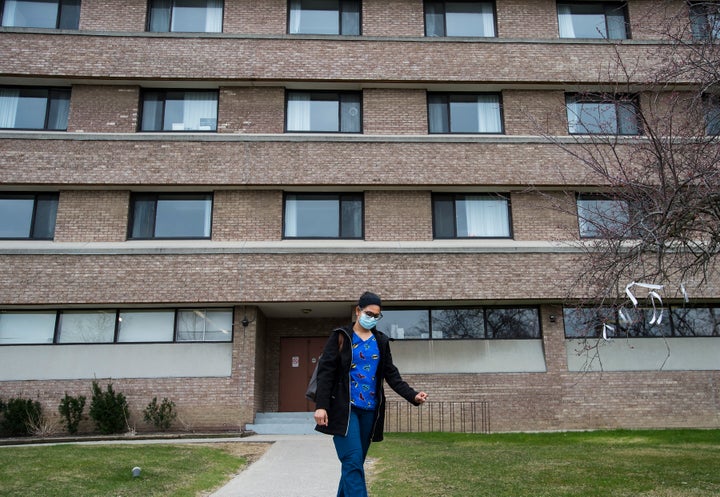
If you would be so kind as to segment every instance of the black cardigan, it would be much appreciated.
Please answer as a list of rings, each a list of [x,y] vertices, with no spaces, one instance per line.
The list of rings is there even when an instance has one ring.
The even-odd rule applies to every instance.
[[[315,430],[328,434],[346,436],[349,424],[350,408],[350,368],[352,357],[352,348],[353,324],[341,328],[335,329],[326,342],[318,367],[317,378],[316,409],[326,409],[328,416],[328,426],[316,425]],[[372,332],[376,338],[380,354],[380,361],[378,365],[377,376],[379,399],[371,440],[377,442],[383,439],[385,409],[384,380],[399,395],[415,405],[419,405],[415,400],[417,392],[404,381],[393,362],[389,344],[391,338],[374,328]],[[338,350],[338,333],[344,333],[342,352]]]

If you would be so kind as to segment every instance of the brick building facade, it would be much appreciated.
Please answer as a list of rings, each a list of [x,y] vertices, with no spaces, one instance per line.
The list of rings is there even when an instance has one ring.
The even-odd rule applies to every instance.
[[[491,431],[661,427],[717,427],[720,422],[720,327],[691,337],[630,338],[601,344],[605,368],[581,354],[564,318],[567,299],[584,297],[584,290],[568,288],[583,265],[575,194],[598,190],[600,180],[556,144],[579,146],[569,131],[567,95],[609,84],[618,57],[636,63],[637,82],[665,56],[653,22],[657,1],[637,0],[621,3],[498,0],[494,2],[424,2],[420,0],[363,0],[358,15],[359,35],[312,33],[319,2],[234,0],[193,2],[210,13],[220,8],[221,29],[210,32],[150,30],[160,2],[81,0],[74,29],[35,26],[29,9],[23,25],[7,6],[28,7],[22,0],[5,3],[0,44],[0,213],[16,215],[23,201],[35,206],[28,223],[36,223],[42,195],[52,194],[56,211],[50,236],[0,233],[0,398],[37,397],[51,413],[64,393],[87,394],[91,380],[109,381],[127,396],[138,428],[143,430],[140,411],[155,396],[175,401],[184,429],[241,430],[260,412],[303,410],[302,392],[285,394],[281,384],[306,383],[316,350],[285,351],[293,338],[316,339],[349,320],[356,297],[368,288],[384,297],[386,317],[378,328],[394,335],[393,354],[406,379],[440,402],[487,402]],[[604,39],[558,36],[561,5],[610,5],[621,11],[631,29],[618,45]],[[500,127],[493,130],[439,131],[429,112],[435,95],[441,100],[496,97]],[[486,235],[442,236],[441,201],[459,210],[486,200],[507,208],[506,233]],[[35,90],[70,90],[65,122],[57,128],[16,125],[2,117],[33,99]],[[358,130],[296,129],[294,99],[312,109],[305,96],[340,108],[343,95],[359,96],[359,106],[336,118],[357,120]],[[483,35],[427,36],[433,5],[490,21]],[[358,216],[360,232],[314,235],[314,215],[329,205],[334,216]],[[716,317],[720,303],[720,280],[692,288],[693,296]],[[478,328],[463,336],[435,320],[452,314],[473,315]],[[155,217],[148,236],[137,235],[146,203],[176,219]],[[506,329],[492,320],[522,310],[523,329]],[[207,96],[217,106],[194,127],[189,120]],[[170,19],[182,19],[184,2],[168,2]],[[160,129],[148,123],[155,104],[164,110]],[[663,2],[663,8],[688,11],[685,1]],[[205,204],[207,217],[182,218],[186,206],[194,217]],[[106,314],[113,320],[103,334],[97,328]],[[184,117],[170,124],[168,115],[181,107]],[[352,10],[347,1],[325,3]],[[459,21],[445,13],[446,28]],[[195,222],[205,231],[187,234]],[[442,107],[449,114],[468,107]]]

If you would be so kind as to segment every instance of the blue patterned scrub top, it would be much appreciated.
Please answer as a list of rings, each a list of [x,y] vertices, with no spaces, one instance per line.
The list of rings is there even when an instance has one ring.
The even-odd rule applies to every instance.
[[[351,404],[355,407],[368,410],[374,410],[377,406],[378,401],[376,392],[377,386],[376,376],[380,355],[378,344],[374,335],[364,341],[353,333],[352,346],[353,353],[350,371],[351,391]]]

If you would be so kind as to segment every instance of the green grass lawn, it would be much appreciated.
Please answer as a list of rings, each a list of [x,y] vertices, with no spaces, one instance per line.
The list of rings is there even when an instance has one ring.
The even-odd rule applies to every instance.
[[[560,433],[477,435],[432,433],[418,434],[388,434],[385,442],[371,445],[370,490],[373,497],[720,497],[720,430],[668,430],[664,431],[619,431]],[[201,444],[75,445],[0,447],[0,496],[65,497],[200,496],[219,486],[246,464],[245,455],[253,459],[267,447],[259,444]],[[134,465],[143,468],[140,478],[131,478]]]
[[[69,445],[12,447],[0,447],[0,496],[67,497],[115,497],[184,496],[193,497],[217,487],[244,466],[246,459],[221,448],[186,444],[180,445]],[[132,478],[132,469],[135,465],[142,469],[140,477]]]
[[[659,431],[617,431],[566,433],[475,435],[456,434],[389,434],[384,442],[371,445],[369,456],[373,461],[370,490],[372,497],[692,497],[720,497],[720,430],[665,430]]]

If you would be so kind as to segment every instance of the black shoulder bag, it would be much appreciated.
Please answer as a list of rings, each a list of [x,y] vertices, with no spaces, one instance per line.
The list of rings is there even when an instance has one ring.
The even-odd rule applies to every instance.
[[[318,369],[322,355],[319,356],[316,366],[313,372],[306,391],[305,396],[309,401],[315,402],[316,398],[317,384],[317,375]],[[344,341],[344,332],[340,331],[338,334],[338,351],[340,352],[342,349]]]

